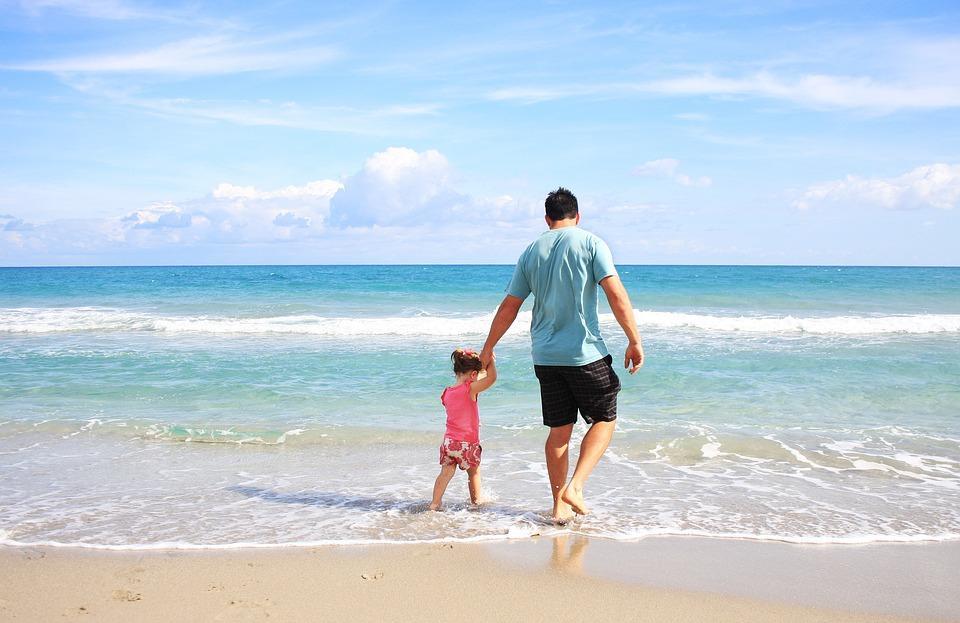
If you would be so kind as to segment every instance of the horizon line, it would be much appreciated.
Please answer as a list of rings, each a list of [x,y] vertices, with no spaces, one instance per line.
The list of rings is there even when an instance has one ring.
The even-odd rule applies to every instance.
[[[432,266],[443,267],[514,267],[516,262],[503,263],[372,263],[317,263],[313,264],[283,263],[246,264],[242,263],[204,264],[88,264],[0,265],[0,270],[9,269],[121,268],[232,268],[273,267],[424,267]],[[943,268],[949,269],[960,268],[960,264],[956,265],[912,264],[781,264],[747,263],[738,264],[724,263],[615,263],[616,266],[643,267],[701,267],[734,268],[741,267],[770,268]]]

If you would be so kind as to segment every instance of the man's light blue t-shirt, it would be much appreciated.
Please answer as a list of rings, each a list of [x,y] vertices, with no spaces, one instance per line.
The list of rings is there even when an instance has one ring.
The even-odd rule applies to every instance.
[[[532,292],[535,297],[531,327],[533,363],[537,365],[582,366],[602,359],[609,353],[600,334],[598,315],[598,283],[605,278],[617,274],[609,248],[599,237],[577,227],[563,227],[545,232],[526,249],[518,260],[513,277],[506,291],[514,297],[524,299]]]

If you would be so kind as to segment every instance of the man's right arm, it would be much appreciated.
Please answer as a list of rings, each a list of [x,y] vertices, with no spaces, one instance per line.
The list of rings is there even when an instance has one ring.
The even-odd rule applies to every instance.
[[[493,319],[486,341],[480,354],[481,362],[485,369],[492,360],[493,349],[514,322],[523,303],[523,299],[507,294],[501,303]]]
[[[628,344],[625,354],[624,366],[628,369],[630,374],[634,374],[643,364],[644,354],[631,302],[619,276],[614,274],[603,279],[600,284],[604,291],[614,315],[624,332],[628,340]]]

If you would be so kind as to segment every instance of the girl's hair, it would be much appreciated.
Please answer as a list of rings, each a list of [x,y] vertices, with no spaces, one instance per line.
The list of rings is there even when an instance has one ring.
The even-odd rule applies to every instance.
[[[458,348],[451,354],[451,358],[453,365],[454,374],[465,374],[474,371],[478,372],[482,370],[482,365],[478,354],[471,350],[466,350],[462,348]]]

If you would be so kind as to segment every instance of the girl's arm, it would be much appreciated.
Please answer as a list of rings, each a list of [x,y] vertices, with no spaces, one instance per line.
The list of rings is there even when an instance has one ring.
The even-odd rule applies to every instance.
[[[490,388],[496,382],[497,376],[497,372],[495,362],[495,357],[491,355],[491,359],[490,362],[486,368],[486,376],[472,383],[470,387],[471,399],[476,400],[478,394]]]

